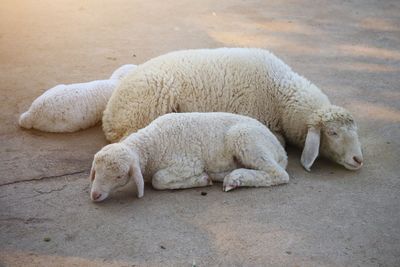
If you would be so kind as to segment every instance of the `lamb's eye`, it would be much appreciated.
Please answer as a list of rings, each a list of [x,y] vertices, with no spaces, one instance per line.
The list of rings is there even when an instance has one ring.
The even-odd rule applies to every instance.
[[[122,176],[117,176],[116,179],[118,179],[122,178]]]

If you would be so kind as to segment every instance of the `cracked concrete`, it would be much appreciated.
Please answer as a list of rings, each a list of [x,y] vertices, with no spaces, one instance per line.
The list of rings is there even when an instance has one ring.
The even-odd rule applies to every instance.
[[[18,183],[25,182],[38,181],[42,180],[58,178],[70,175],[73,175],[80,174],[88,171],[84,170],[83,171],[79,171],[66,173],[58,175],[44,176],[39,177],[35,178],[18,180],[10,182],[2,183],[0,183],[0,187],[6,185],[16,184]]]
[[[125,0],[107,1],[13,1],[5,0],[0,7],[0,73],[1,87],[0,124],[0,266],[189,266],[195,261],[198,266],[395,266],[400,262],[400,96],[400,3],[394,0],[382,1],[321,1],[317,4],[306,1],[261,1],[257,0],[205,1],[129,1]],[[289,147],[290,184],[271,188],[243,189],[223,194],[220,183],[208,188],[159,192],[147,185],[143,199],[136,199],[131,185],[117,193],[104,203],[94,204],[89,200],[88,174],[93,156],[106,142],[99,126],[73,134],[53,134],[19,129],[17,118],[39,94],[56,84],[80,82],[106,78],[121,64],[138,63],[171,50],[223,46],[252,46],[270,49],[295,69],[322,88],[333,102],[349,109],[357,119],[365,158],[365,168],[352,173],[321,158],[308,174],[299,165],[300,151]]]

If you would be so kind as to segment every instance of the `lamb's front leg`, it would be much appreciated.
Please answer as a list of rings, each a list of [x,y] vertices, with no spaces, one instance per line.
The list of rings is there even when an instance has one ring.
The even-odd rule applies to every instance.
[[[173,165],[167,168],[160,170],[156,172],[152,179],[152,184],[155,189],[163,190],[166,189],[179,189],[197,187],[202,187],[212,185],[212,182],[209,176],[203,170],[202,166],[196,166],[187,161],[184,163],[180,162]]]
[[[224,179],[223,186],[223,190],[226,192],[238,187],[265,187],[287,183],[289,180],[289,176],[285,170],[278,165],[277,164],[277,168],[269,170],[270,171],[258,170],[241,168],[233,171],[228,175]]]

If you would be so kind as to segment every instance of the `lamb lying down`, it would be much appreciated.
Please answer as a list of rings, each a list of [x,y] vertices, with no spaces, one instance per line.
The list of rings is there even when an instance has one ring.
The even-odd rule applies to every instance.
[[[277,139],[266,126],[256,120],[249,117],[227,113],[171,113],[160,117],[146,127],[130,135],[121,142],[107,145],[94,156],[90,177],[92,182],[90,195],[92,200],[98,202],[107,198],[111,192],[126,185],[132,179],[136,184],[139,199],[144,193],[144,176],[147,181],[151,181],[154,188],[161,190],[200,187],[211,185],[213,181],[223,182],[223,191],[229,191],[238,187],[252,187],[269,186],[288,183],[289,176],[285,169],[287,165],[287,154]]]
[[[19,121],[20,126],[28,129],[33,128],[43,131],[50,132],[72,132],[91,127],[101,120],[102,114],[113,91],[119,83],[127,74],[135,69],[136,65],[127,64],[117,69],[112,75],[109,80],[101,80],[84,83],[79,83],[66,85],[62,84],[56,86],[48,90],[35,100],[27,112],[21,114]]]

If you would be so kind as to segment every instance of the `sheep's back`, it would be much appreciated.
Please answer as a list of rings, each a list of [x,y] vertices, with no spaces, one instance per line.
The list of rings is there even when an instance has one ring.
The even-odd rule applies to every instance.
[[[122,137],[130,132],[134,132],[147,125],[154,119],[161,115],[171,112],[227,112],[245,115],[255,118],[262,122],[274,130],[278,129],[280,107],[276,98],[279,94],[279,84],[288,72],[292,72],[290,68],[268,51],[258,49],[222,48],[220,49],[208,49],[177,51],[152,59],[141,65],[123,81],[112,96],[104,113],[103,122],[103,128],[106,134]]]

